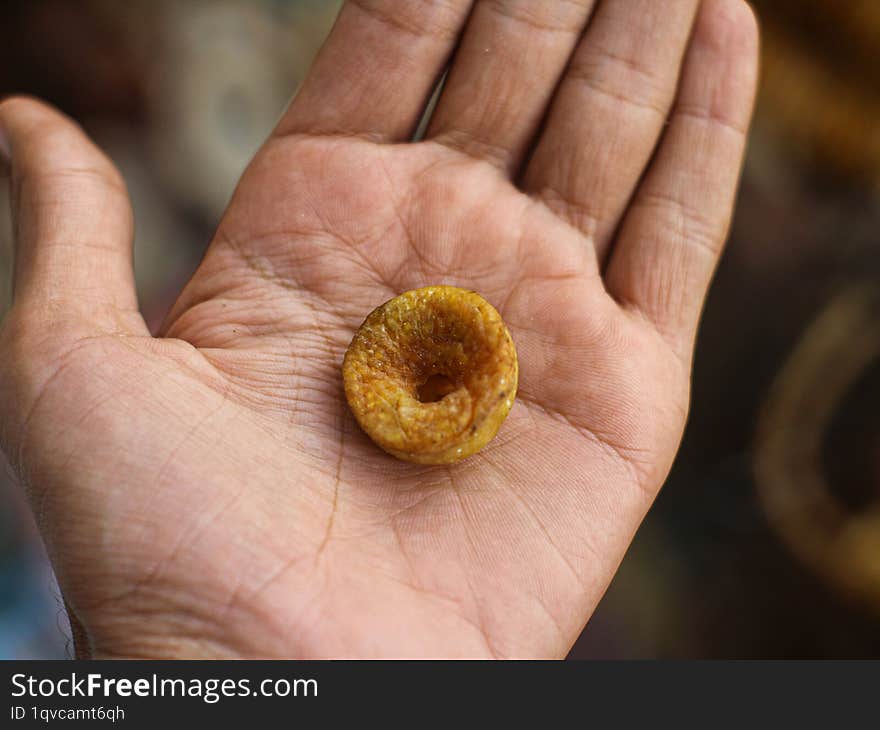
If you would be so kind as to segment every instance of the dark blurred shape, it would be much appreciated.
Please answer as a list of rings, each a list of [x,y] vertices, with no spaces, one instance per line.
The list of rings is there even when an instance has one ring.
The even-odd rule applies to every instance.
[[[763,53],[763,77],[760,101],[761,120],[777,128],[780,143],[799,160],[818,166],[826,172],[846,179],[874,183],[880,179],[880,84],[878,80],[878,50],[880,46],[880,4],[875,0],[753,0],[762,21]]]
[[[837,591],[864,604],[880,618],[880,483],[878,479],[878,396],[880,392],[880,286],[873,282],[852,286],[828,306],[810,326],[780,374],[762,412],[756,444],[756,461],[759,495],[772,524],[798,558]]]
[[[76,118],[88,118],[96,115],[121,117],[131,120],[142,119],[144,112],[144,80],[140,63],[120,31],[122,18],[138,3],[109,3],[96,0],[73,2],[66,0],[7,0],[3,5],[3,21],[0,25],[0,94],[25,93],[50,100]],[[149,24],[142,26],[142,33],[149,34],[151,29]],[[143,19],[150,20],[150,14],[145,14]]]

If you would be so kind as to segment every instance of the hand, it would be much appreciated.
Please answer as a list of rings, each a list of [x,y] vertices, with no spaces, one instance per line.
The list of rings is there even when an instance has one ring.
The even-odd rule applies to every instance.
[[[202,262],[155,338],[138,312],[131,266],[131,211],[120,174],[69,120],[35,100],[11,99],[0,104],[0,126],[9,142],[16,222],[15,293],[1,339],[2,446],[31,500],[77,631],[79,653],[94,656],[564,656],[594,609],[671,466],[686,418],[692,348],[703,299],[727,232],[755,88],[757,33],[752,13],[741,0],[476,1],[348,0],[305,85],[246,172]],[[495,441],[480,454],[453,467],[423,467],[395,461],[360,433],[342,397],[340,362],[355,329],[374,307],[404,290],[441,282],[477,290],[500,310],[518,346],[521,371],[519,398]],[[461,32],[463,36],[424,142],[407,144]]]

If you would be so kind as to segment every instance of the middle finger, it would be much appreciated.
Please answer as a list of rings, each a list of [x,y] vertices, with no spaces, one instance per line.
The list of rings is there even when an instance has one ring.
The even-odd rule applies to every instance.
[[[595,0],[553,0],[549,3],[530,0],[477,0],[429,127],[426,137],[481,159],[485,159],[510,173],[518,167],[539,127],[555,88],[575,47],[592,10]]]

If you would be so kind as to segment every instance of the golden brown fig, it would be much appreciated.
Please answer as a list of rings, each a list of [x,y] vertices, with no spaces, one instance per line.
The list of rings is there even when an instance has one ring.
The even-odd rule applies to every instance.
[[[514,343],[499,313],[478,294],[451,286],[433,286],[403,293],[374,310],[356,332],[343,361],[343,378],[347,400],[360,426],[380,447],[400,459],[423,464],[451,464],[478,452],[493,438],[509,412],[515,398],[518,379],[518,364]]]

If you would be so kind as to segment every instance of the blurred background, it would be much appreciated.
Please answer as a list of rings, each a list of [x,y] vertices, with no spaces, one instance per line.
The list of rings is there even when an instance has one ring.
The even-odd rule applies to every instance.
[[[880,84],[875,61],[880,42],[880,2],[869,0],[754,0],[763,30],[763,77],[756,121],[732,236],[708,303],[697,353],[691,419],[675,469],[595,616],[570,654],[576,658],[880,658]],[[80,121],[123,170],[136,210],[135,261],[141,304],[149,321],[160,320],[197,263],[241,172],[295,90],[334,20],[339,0],[6,0],[0,13],[0,96],[19,91],[44,97]],[[71,655],[69,628],[32,519],[9,475],[0,475],[0,658],[59,658]],[[4,180],[0,180],[0,314],[9,301],[10,232]]]

